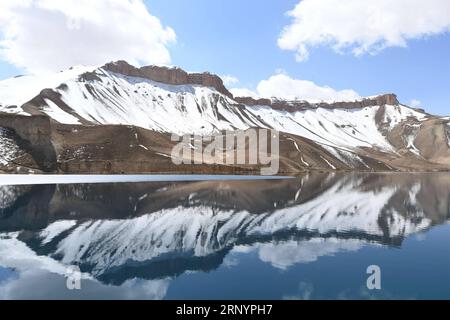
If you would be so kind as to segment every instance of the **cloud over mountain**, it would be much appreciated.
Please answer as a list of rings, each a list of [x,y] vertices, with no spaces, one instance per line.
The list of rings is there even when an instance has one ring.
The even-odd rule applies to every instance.
[[[268,79],[260,81],[255,92],[242,88],[230,89],[234,96],[244,96],[270,98],[273,97],[292,100],[297,99],[308,100],[343,101],[351,101],[360,98],[357,92],[351,89],[337,90],[327,86],[320,86],[311,81],[305,80],[295,79],[283,72],[272,75]]]
[[[31,72],[53,71],[80,64],[91,65],[99,65],[112,60],[125,59],[136,64],[169,64],[171,59],[167,46],[177,41],[174,30],[163,25],[157,17],[151,15],[141,0],[98,0],[94,1],[86,0],[73,1],[61,0],[24,0],[12,2],[2,1],[0,5],[0,57],[7,62]]]

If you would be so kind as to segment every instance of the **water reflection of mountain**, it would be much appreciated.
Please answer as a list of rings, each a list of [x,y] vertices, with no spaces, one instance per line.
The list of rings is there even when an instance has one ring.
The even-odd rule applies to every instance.
[[[318,257],[342,251],[355,250],[368,243],[379,245],[400,246],[406,236],[446,221],[449,215],[450,175],[440,174],[314,174],[296,179],[263,181],[200,182],[178,183],[155,183],[0,187],[0,232],[27,245],[35,255],[48,257],[63,265],[78,264],[83,271],[106,283],[121,284],[132,278],[159,279],[176,276],[190,270],[208,271],[221,266],[230,250],[259,250],[260,259],[280,268],[286,268],[295,263],[315,261]]]

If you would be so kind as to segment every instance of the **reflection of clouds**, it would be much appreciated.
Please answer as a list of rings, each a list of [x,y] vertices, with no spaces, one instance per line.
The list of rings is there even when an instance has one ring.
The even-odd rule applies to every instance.
[[[17,234],[10,234],[8,235],[0,235],[0,265],[5,267],[12,268],[20,272],[31,269],[38,269],[47,270],[62,275],[64,275],[68,267],[53,259],[46,256],[39,256],[22,242],[16,239]]]
[[[240,262],[239,259],[230,254],[224,258],[222,265],[225,267],[233,267],[238,266]]]
[[[427,235],[424,233],[419,233],[415,235],[415,239],[418,241],[425,241],[427,239]]]
[[[283,297],[283,300],[311,300],[314,290],[313,283],[301,282],[300,283],[298,287],[298,293],[294,295],[290,295]]]
[[[337,294],[336,299],[341,300],[401,300],[416,300],[417,298],[414,293],[408,293],[408,295],[402,295],[397,293],[393,293],[384,289],[380,290],[369,290],[363,286],[356,290],[352,290],[348,289],[342,291]]]
[[[138,279],[132,279],[125,282],[120,286],[115,286],[105,285],[89,277],[89,275],[83,274],[82,279],[82,290],[68,290],[66,286],[66,276],[67,266],[51,258],[44,256],[37,256],[35,252],[30,249],[23,243],[12,237],[1,236],[0,241],[0,265],[12,268],[16,271],[12,277],[8,277],[0,282],[0,299],[163,299],[170,283],[170,279],[153,280],[150,281]]]
[[[169,279],[147,281],[147,280],[132,279],[127,281],[119,287],[106,285],[100,283],[94,280],[88,279],[82,280],[81,286],[81,290],[68,290],[66,287],[66,278],[62,275],[50,272],[40,269],[30,269],[20,273],[19,278],[5,281],[0,284],[0,299],[99,299],[147,299],[151,300],[162,299],[165,297],[170,281]]]
[[[313,239],[305,241],[290,241],[279,243],[270,243],[259,245],[259,256],[262,261],[270,263],[273,267],[284,270],[295,264],[313,262],[322,256],[332,255],[339,252],[346,251],[355,251],[359,249],[363,246],[363,242],[358,240],[343,240],[332,238],[328,239]]]
[[[235,246],[234,246],[232,251],[238,253],[248,253],[253,251],[255,249],[251,246],[241,245],[237,245]]]

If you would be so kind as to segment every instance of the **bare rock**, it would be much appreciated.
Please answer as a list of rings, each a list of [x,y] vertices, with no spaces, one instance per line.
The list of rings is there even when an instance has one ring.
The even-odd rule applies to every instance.
[[[297,100],[293,101],[272,99],[274,100],[266,99],[256,99],[249,97],[236,97],[235,100],[239,103],[250,106],[259,105],[264,105],[272,107],[273,109],[291,112],[320,108],[331,109],[354,109],[374,106],[395,105],[399,105],[399,102],[395,94],[385,94],[374,97],[356,101],[338,102],[328,103],[324,102],[316,103],[312,103],[307,101]]]
[[[139,77],[154,81],[160,82],[173,85],[185,85],[189,84],[200,85],[214,88],[221,93],[231,98],[233,98],[232,94],[227,90],[223,83],[222,79],[218,76],[207,72],[203,73],[189,73],[179,68],[172,68],[156,66],[146,66],[141,68],[137,68],[124,61],[118,61],[116,62],[109,63],[102,67],[109,71],[135,77]]]

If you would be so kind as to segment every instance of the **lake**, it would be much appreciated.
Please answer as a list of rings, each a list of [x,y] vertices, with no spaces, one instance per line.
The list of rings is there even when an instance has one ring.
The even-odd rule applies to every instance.
[[[57,180],[58,184],[38,184],[15,183],[14,179],[0,181],[0,299],[450,299],[450,173],[312,173],[300,177],[256,180],[228,177],[212,180],[204,178],[188,179],[169,177],[145,181],[121,178],[121,182]]]

